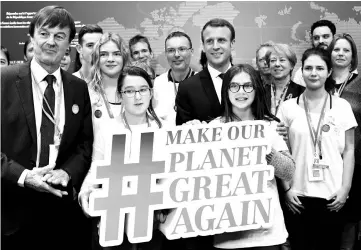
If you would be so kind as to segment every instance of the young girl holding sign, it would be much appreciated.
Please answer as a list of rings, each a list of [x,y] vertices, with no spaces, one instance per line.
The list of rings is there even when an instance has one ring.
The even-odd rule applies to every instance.
[[[272,114],[267,107],[265,97],[265,91],[263,85],[259,76],[252,66],[245,64],[241,64],[232,67],[225,74],[221,90],[222,100],[221,104],[223,115],[212,121],[212,123],[224,123],[237,121],[256,120],[264,120],[269,122],[272,141],[272,152],[266,156],[268,164],[274,166],[275,170],[275,176],[286,181],[292,179],[295,164],[288,152],[287,146],[283,139],[276,132],[276,121],[280,120]],[[273,225],[271,228],[250,230],[230,233],[226,233],[214,236],[214,246],[218,249],[234,249],[245,248],[275,250],[280,249],[280,245],[284,243],[288,235],[285,226],[277,190],[276,180],[274,179],[268,183],[268,191],[275,203]]]
[[[296,170],[292,181],[284,183],[286,192],[286,203],[289,210],[294,213],[289,219],[289,229],[292,249],[335,249],[340,249],[340,241],[342,230],[342,225],[338,213],[345,204],[351,186],[354,164],[354,131],[357,124],[350,105],[346,100],[330,94],[334,82],[329,77],[332,71],[331,55],[325,50],[312,48],[305,51],[302,58],[302,65],[303,77],[306,83],[306,90],[300,97],[286,101],[281,105],[279,115],[281,119],[289,129],[289,145],[296,163]]]
[[[118,81],[117,88],[122,104],[120,113],[113,120],[102,125],[102,130],[98,132],[97,138],[94,142],[93,160],[103,160],[105,153],[104,151],[110,143],[112,133],[119,133],[123,130],[137,131],[142,131],[148,128],[162,128],[165,122],[158,118],[154,111],[152,104],[153,93],[152,90],[153,85],[150,77],[146,71],[138,67],[130,66],[132,67],[125,67],[119,77]],[[91,192],[95,191],[98,187],[93,184],[94,178],[94,168],[96,167],[93,163],[83,183],[79,196],[79,200],[85,214],[89,216],[89,196]],[[130,152],[125,152],[125,163],[139,162],[139,158],[140,138],[133,138],[141,135],[137,133],[133,133],[130,145]],[[142,249],[160,249],[163,237],[159,231],[153,233],[153,239],[148,243],[142,243]],[[120,246],[103,249],[121,249],[123,250],[138,249],[135,245],[130,244],[125,236],[123,242]],[[93,236],[93,249],[102,249],[99,245],[98,229],[95,228]]]

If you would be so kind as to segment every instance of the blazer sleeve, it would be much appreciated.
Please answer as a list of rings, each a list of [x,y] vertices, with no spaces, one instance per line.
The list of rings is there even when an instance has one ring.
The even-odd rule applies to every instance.
[[[192,111],[191,113],[192,108],[190,104],[189,99],[188,91],[186,82],[184,82],[179,85],[179,87],[176,98],[176,105],[177,109],[176,120],[176,126],[181,125],[186,122],[192,120]]]
[[[22,173],[25,169],[23,166],[9,158],[2,152],[1,153],[1,181],[5,181],[16,184],[18,181]]]
[[[82,126],[80,130],[81,135],[79,137],[78,143],[75,151],[73,155],[68,158],[67,160],[60,168],[67,172],[71,176],[72,184],[76,191],[79,192],[82,183],[89,169],[91,164],[92,148],[94,138],[93,137],[92,115],[91,108],[91,104],[88,89],[84,83],[84,116],[82,122]]]

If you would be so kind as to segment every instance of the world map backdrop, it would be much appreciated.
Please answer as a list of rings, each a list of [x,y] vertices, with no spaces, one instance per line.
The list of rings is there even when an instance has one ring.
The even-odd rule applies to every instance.
[[[20,63],[23,59],[23,45],[28,37],[28,26],[33,15],[41,8],[48,5],[60,5],[69,10],[76,22],[77,31],[79,31],[83,24],[98,24],[106,31],[117,32],[127,43],[131,37],[137,34],[141,34],[149,38],[154,55],[152,63],[158,75],[165,72],[168,67],[164,52],[164,41],[169,33],[176,30],[184,31],[191,37],[194,50],[191,66],[196,69],[200,70],[199,59],[202,46],[200,32],[204,24],[212,18],[224,18],[234,25],[236,32],[236,40],[235,49],[232,53],[234,63],[254,63],[255,52],[260,44],[269,41],[284,43],[290,44],[298,56],[297,69],[300,65],[301,56],[305,49],[310,48],[310,27],[313,22],[322,19],[327,19],[335,23],[338,33],[345,32],[351,34],[357,44],[359,61],[361,62],[361,2],[357,1],[353,2],[340,1],[336,2],[255,2],[232,1],[217,2],[213,1],[208,2],[192,1],[187,2],[159,1],[147,1],[109,2],[105,1],[85,2],[63,2],[59,1],[47,2],[5,2],[1,1],[1,44],[9,49],[11,56],[11,64]],[[71,45],[73,48],[77,42],[77,34]],[[72,61],[74,61],[75,49],[72,49]]]

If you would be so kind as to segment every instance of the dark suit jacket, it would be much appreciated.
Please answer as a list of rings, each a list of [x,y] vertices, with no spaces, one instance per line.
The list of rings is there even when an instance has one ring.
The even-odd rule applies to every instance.
[[[221,115],[221,106],[218,99],[210,74],[207,68],[205,68],[197,74],[185,80],[180,83],[176,99],[177,112],[176,121],[176,125],[180,125],[188,121],[195,119],[208,122],[213,119]]]
[[[1,189],[2,203],[1,208],[2,234],[10,234],[17,231],[25,221],[33,216],[29,213],[35,202],[47,202],[45,196],[50,194],[37,192],[31,189],[19,187],[17,182],[24,169],[31,169],[36,165],[37,145],[37,139],[32,86],[30,63],[26,63],[3,68],[1,74]],[[56,169],[62,169],[70,175],[72,184],[75,190],[79,190],[83,180],[90,167],[92,151],[93,135],[90,100],[86,82],[62,70],[61,74],[63,83],[65,107],[65,124],[56,164]],[[74,114],[71,107],[75,104],[79,106],[79,112]]]

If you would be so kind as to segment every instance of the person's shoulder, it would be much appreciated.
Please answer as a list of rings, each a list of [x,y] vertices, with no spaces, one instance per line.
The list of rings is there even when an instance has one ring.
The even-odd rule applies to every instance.
[[[204,70],[201,71],[186,79],[182,81],[180,85],[186,86],[191,85],[195,86],[193,85],[199,83],[200,83],[200,79],[203,74],[205,74]]]
[[[212,125],[223,123],[224,123],[224,118],[221,116],[218,117],[210,121],[209,124]]]
[[[82,79],[81,75],[80,74],[80,70],[78,71],[73,73],[72,75],[77,77],[81,79]]]
[[[18,75],[20,72],[21,71],[25,69],[28,69],[30,73],[30,65],[27,63],[22,63],[24,64],[19,64],[11,65],[6,67],[2,67],[1,70],[1,76],[4,77],[9,77]]]
[[[164,83],[168,83],[168,71],[170,70],[168,70],[162,74],[158,76],[154,79],[154,86],[157,85]]]
[[[65,80],[72,84],[72,85],[74,84],[79,85],[85,87],[83,86],[87,86],[86,82],[82,79],[66,71],[62,70],[62,76],[66,79],[63,79],[63,81]]]
[[[333,95],[332,96],[332,102],[339,107],[340,107],[341,110],[346,107],[349,106],[351,106],[349,102],[345,99],[344,98]]]

